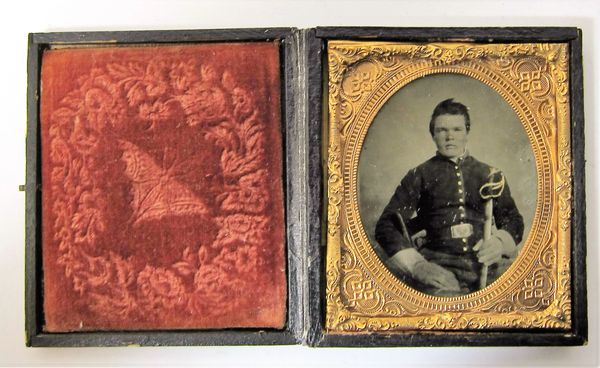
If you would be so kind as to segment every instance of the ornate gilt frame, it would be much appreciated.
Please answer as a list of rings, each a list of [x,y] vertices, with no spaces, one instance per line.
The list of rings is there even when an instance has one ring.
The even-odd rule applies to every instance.
[[[572,196],[571,141],[569,81],[569,49],[566,43],[512,43],[500,44],[456,43],[429,43],[417,44],[382,42],[330,41],[327,50],[329,124],[326,133],[327,149],[326,200],[327,212],[326,291],[325,331],[329,334],[365,333],[416,330],[474,330],[527,329],[568,330],[572,327],[571,256]],[[482,290],[461,297],[436,297],[427,295],[410,288],[394,277],[373,251],[363,227],[358,209],[358,163],[362,144],[373,118],[389,97],[413,80],[433,73],[457,73],[475,78],[497,91],[515,111],[527,132],[536,159],[538,198],[533,224],[522,251],[512,266],[494,283]]]

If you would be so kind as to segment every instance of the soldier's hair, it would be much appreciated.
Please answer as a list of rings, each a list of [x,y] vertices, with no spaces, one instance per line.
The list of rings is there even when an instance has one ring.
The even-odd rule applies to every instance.
[[[434,134],[434,126],[435,120],[438,116],[446,114],[455,115],[460,115],[464,116],[467,134],[470,130],[470,119],[467,107],[461,103],[455,102],[453,98],[449,98],[439,103],[435,108],[432,115],[429,126],[429,130],[432,137]]]

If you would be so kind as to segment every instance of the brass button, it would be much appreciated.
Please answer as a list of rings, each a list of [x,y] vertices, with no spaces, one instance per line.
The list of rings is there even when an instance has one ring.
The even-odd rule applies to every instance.
[[[463,243],[466,243],[468,241],[466,240],[468,239],[464,238],[462,239]]]
[[[461,218],[464,218],[465,216],[464,212],[463,214],[462,212],[460,215]]]
[[[463,246],[463,251],[465,251],[465,253],[468,249],[468,248],[466,245],[464,248]]]
[[[459,209],[460,211],[464,211],[464,207],[462,206],[460,206]]]
[[[457,166],[455,166],[455,169],[458,170],[460,168]]]
[[[458,185],[462,185],[462,182],[460,181],[458,181]]]
[[[456,174],[457,177],[460,177],[460,173],[458,171]]]
[[[464,190],[460,189],[459,188],[458,193],[462,194],[464,192],[462,191]]]
[[[462,203],[464,202],[463,198],[459,198],[459,202]]]

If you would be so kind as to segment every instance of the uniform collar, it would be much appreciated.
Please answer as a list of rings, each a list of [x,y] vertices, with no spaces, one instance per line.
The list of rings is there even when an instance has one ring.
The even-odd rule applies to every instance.
[[[436,151],[436,157],[451,163],[454,164],[460,165],[464,160],[470,157],[469,150],[465,149],[464,153],[461,155],[455,158],[454,160],[446,157],[440,154],[439,151]]]

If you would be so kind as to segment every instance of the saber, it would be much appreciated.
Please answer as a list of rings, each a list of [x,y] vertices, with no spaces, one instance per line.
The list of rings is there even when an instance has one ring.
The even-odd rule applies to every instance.
[[[395,213],[396,217],[400,224],[403,233],[403,237],[408,241],[413,248],[416,248],[413,240],[409,233],[406,225],[401,215],[397,210]]]
[[[491,238],[491,234],[493,215],[493,203],[494,199],[500,197],[503,191],[505,185],[505,181],[504,177],[500,171],[494,168],[491,168],[488,182],[481,186],[479,193],[482,199],[486,201],[484,207],[484,215],[485,219],[483,233],[483,239],[484,243]],[[484,264],[481,269],[480,282],[480,289],[487,287],[488,265]],[[498,173],[499,178],[496,177]]]

